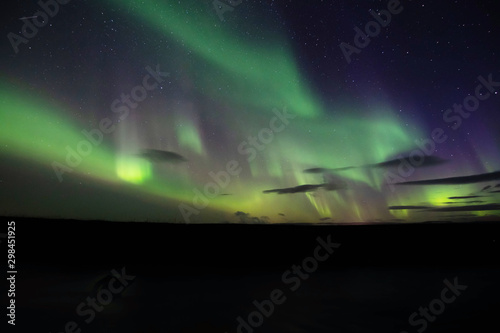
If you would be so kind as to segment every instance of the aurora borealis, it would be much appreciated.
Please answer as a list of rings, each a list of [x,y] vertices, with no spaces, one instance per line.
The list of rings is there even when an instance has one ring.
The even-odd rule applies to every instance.
[[[14,48],[9,37],[2,44],[2,75],[0,79],[0,175],[1,213],[9,216],[194,223],[272,223],[295,222],[320,223],[456,221],[498,219],[500,212],[500,133],[499,129],[500,79],[498,34],[500,21],[492,1],[462,1],[441,3],[399,2],[403,9],[348,63],[339,44],[353,44],[353,36],[375,18],[372,12],[386,9],[388,1],[334,2],[244,1],[220,19],[211,1],[91,0],[58,4],[58,12],[37,26],[37,34]],[[42,8],[36,1],[11,3],[3,33],[23,35],[23,25]]]

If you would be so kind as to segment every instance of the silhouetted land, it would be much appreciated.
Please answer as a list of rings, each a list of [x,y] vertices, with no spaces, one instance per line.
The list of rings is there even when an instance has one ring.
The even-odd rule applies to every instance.
[[[31,329],[48,332],[63,332],[66,322],[75,321],[84,332],[237,332],[237,316],[245,318],[256,308],[251,302],[267,300],[274,289],[282,290],[286,298],[255,332],[394,332],[415,332],[422,326],[411,326],[407,320],[410,315],[440,296],[445,278],[452,282],[455,277],[468,288],[427,326],[426,332],[486,331],[488,325],[495,325],[495,319],[500,308],[499,222],[466,223],[439,223],[343,226],[273,225],[201,225],[3,218],[4,226],[0,231],[5,233],[7,220],[16,220],[16,263],[18,267],[16,302],[18,306],[16,332]],[[95,297],[112,269],[119,271],[123,268],[135,278],[126,291],[116,296],[89,324],[83,321],[88,317],[76,315],[75,308],[88,297]],[[306,278],[301,280],[297,290],[291,291],[292,282],[284,282],[282,275],[294,265],[301,265],[304,259],[313,255],[319,238],[342,244]]]

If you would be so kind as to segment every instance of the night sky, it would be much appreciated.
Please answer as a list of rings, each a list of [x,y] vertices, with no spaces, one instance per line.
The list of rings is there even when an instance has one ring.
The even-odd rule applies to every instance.
[[[4,15],[0,86],[0,214],[9,216],[191,223],[266,223],[305,222],[309,223],[459,221],[497,220],[500,215],[500,111],[499,12],[495,1],[231,1],[194,0],[176,1],[130,0],[46,1],[10,1],[3,10]]]

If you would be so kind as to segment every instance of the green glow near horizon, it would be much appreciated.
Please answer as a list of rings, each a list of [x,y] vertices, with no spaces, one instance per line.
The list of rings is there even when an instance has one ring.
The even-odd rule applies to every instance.
[[[341,140],[326,142],[315,149],[305,149],[300,141],[292,140],[297,130],[292,125],[261,153],[254,162],[255,170],[259,175],[248,179],[233,178],[228,188],[223,191],[234,195],[211,199],[208,208],[231,214],[237,210],[252,212],[259,206],[259,215],[271,215],[273,221],[278,221],[277,213],[282,211],[294,221],[313,222],[324,217],[340,218],[347,221],[368,219],[374,207],[360,205],[359,193],[354,190],[331,192],[321,190],[307,194],[279,195],[262,194],[262,190],[277,186],[285,187],[322,182],[318,175],[304,174],[303,169],[313,161],[318,165],[329,167],[341,167],[353,164],[372,163],[383,160],[396,151],[411,145],[410,134],[405,133],[398,123],[387,118],[378,122],[350,120],[346,117],[338,126],[336,132],[349,131],[371,131],[371,144],[381,144],[385,149],[373,149],[364,140],[351,138],[352,142],[347,148]],[[64,117],[63,107],[57,106],[17,90],[2,87],[0,94],[1,104],[0,122],[5,125],[0,132],[1,153],[28,159],[49,167],[54,160],[64,164],[67,153],[66,146],[75,148],[84,137],[78,124]],[[175,200],[191,204],[194,196],[193,189],[197,188],[202,192],[207,180],[195,182],[189,177],[171,177],[153,173],[153,166],[144,160],[117,155],[104,143],[94,147],[90,154],[84,157],[82,163],[73,169],[73,173],[64,174],[64,178],[80,176],[117,184],[130,183],[130,191],[140,191],[145,197],[150,196],[153,202],[166,199]],[[387,205],[419,204],[443,207],[447,197],[476,192],[478,185],[463,185],[458,188],[454,186],[422,187],[414,186],[410,188],[398,187],[397,192],[389,195]],[[354,169],[344,176],[360,181],[378,191],[383,180],[383,171],[369,171]],[[426,215],[407,210],[390,212],[394,217],[423,220]],[[320,121],[314,122],[316,131],[312,142],[324,141],[325,129]],[[352,158],[346,160],[328,152],[354,148],[360,151],[353,150]],[[475,215],[483,216],[492,212],[471,212]],[[311,215],[311,207],[317,214]],[[392,141],[392,146],[383,146]],[[262,159],[268,163],[259,163]],[[299,122],[300,127],[305,124]]]
[[[117,174],[120,178],[126,181],[133,183],[143,183],[147,179],[151,178],[151,164],[146,160],[134,157],[129,157],[126,156],[117,158],[117,167],[116,165]]]

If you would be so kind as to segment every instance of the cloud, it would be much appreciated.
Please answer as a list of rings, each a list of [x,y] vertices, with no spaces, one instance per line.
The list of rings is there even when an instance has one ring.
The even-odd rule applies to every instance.
[[[383,162],[358,166],[351,166],[339,168],[320,168],[320,167],[305,169],[304,172],[307,173],[323,173],[331,171],[343,171],[352,169],[357,168],[385,168],[396,167],[402,164],[402,163],[406,163],[411,165],[415,164],[413,160],[412,162],[409,157],[400,157],[402,158],[388,160]],[[438,165],[448,161],[436,156],[426,156],[422,163],[415,167],[428,167]]]
[[[405,210],[422,209],[426,209],[430,208],[427,206],[413,206],[410,205],[406,206],[389,206],[388,209],[391,210]]]
[[[428,167],[443,164],[449,161],[436,156],[426,156],[421,164],[417,166],[413,164],[416,164],[409,157],[405,157],[398,159],[394,159],[379,163],[375,164],[370,164],[364,167],[373,167],[380,168],[391,167],[395,167],[399,166],[403,162],[407,163],[415,167]]]
[[[433,212],[455,212],[476,211],[481,211],[500,210],[500,204],[486,204],[482,205],[473,205],[465,206],[445,207],[441,207],[431,208],[426,211]]]
[[[482,182],[496,180],[500,179],[500,171],[495,171],[497,172],[486,173],[474,175],[457,177],[453,177],[434,179],[416,181],[412,181],[397,183],[394,185],[449,185],[466,184]]]
[[[302,185],[294,187],[288,188],[274,189],[268,190],[264,190],[263,193],[272,193],[285,194],[298,193],[302,193],[314,191],[320,188],[325,186],[327,184],[323,184],[313,185],[308,184],[306,185]]]
[[[315,167],[317,168],[313,168],[305,169],[304,172],[307,173],[323,173],[331,170],[332,169],[323,168]]]
[[[185,162],[188,160],[181,155],[174,152],[160,150],[152,149],[144,149],[135,155],[148,160],[152,162],[159,163],[167,162],[174,163]]]
[[[477,215],[473,214],[455,214],[451,215],[447,215],[441,217],[443,218],[464,218],[477,217]]]
[[[486,186],[481,189],[481,192],[494,193],[500,193],[500,190],[496,189],[500,187],[500,184],[495,184],[497,185],[490,185]]]
[[[269,223],[269,219],[267,216],[263,216],[260,218],[251,216],[251,214],[240,211],[236,211],[235,214],[239,219],[241,223],[250,224],[265,224]]]
[[[283,213],[279,213],[277,214],[284,217],[286,215]]]
[[[241,211],[237,211],[236,213],[235,211],[235,216],[241,217],[239,216],[245,216],[243,217],[250,215],[247,213],[245,213]]]
[[[307,173],[322,173],[334,171],[342,171],[352,169],[357,167],[350,166],[352,167],[334,168],[322,168],[316,167],[318,168],[313,168],[305,169],[304,172]]]
[[[455,196],[449,197],[447,198],[451,200],[460,199],[466,199],[482,197],[484,196],[473,195],[469,195],[471,196]]]
[[[394,206],[389,206],[388,209],[391,210],[420,210],[420,212],[460,212],[475,211],[479,211],[500,210],[500,204],[484,204],[480,205],[475,205],[453,206],[442,207],[430,206],[414,206],[410,205]],[[468,202],[447,202],[444,204],[457,204],[480,203],[485,201],[470,201]]]
[[[481,203],[486,202],[481,200],[477,200],[475,201],[462,201],[448,202],[444,202],[444,204],[468,204],[477,203]]]
[[[301,193],[312,192],[322,188],[327,191],[334,191],[348,188],[349,180],[343,180],[346,178],[339,177],[334,175],[330,173],[326,173],[323,178],[324,178],[325,183],[321,184],[309,184],[301,185],[293,187],[265,190],[264,189],[263,193],[271,193],[286,194]]]

